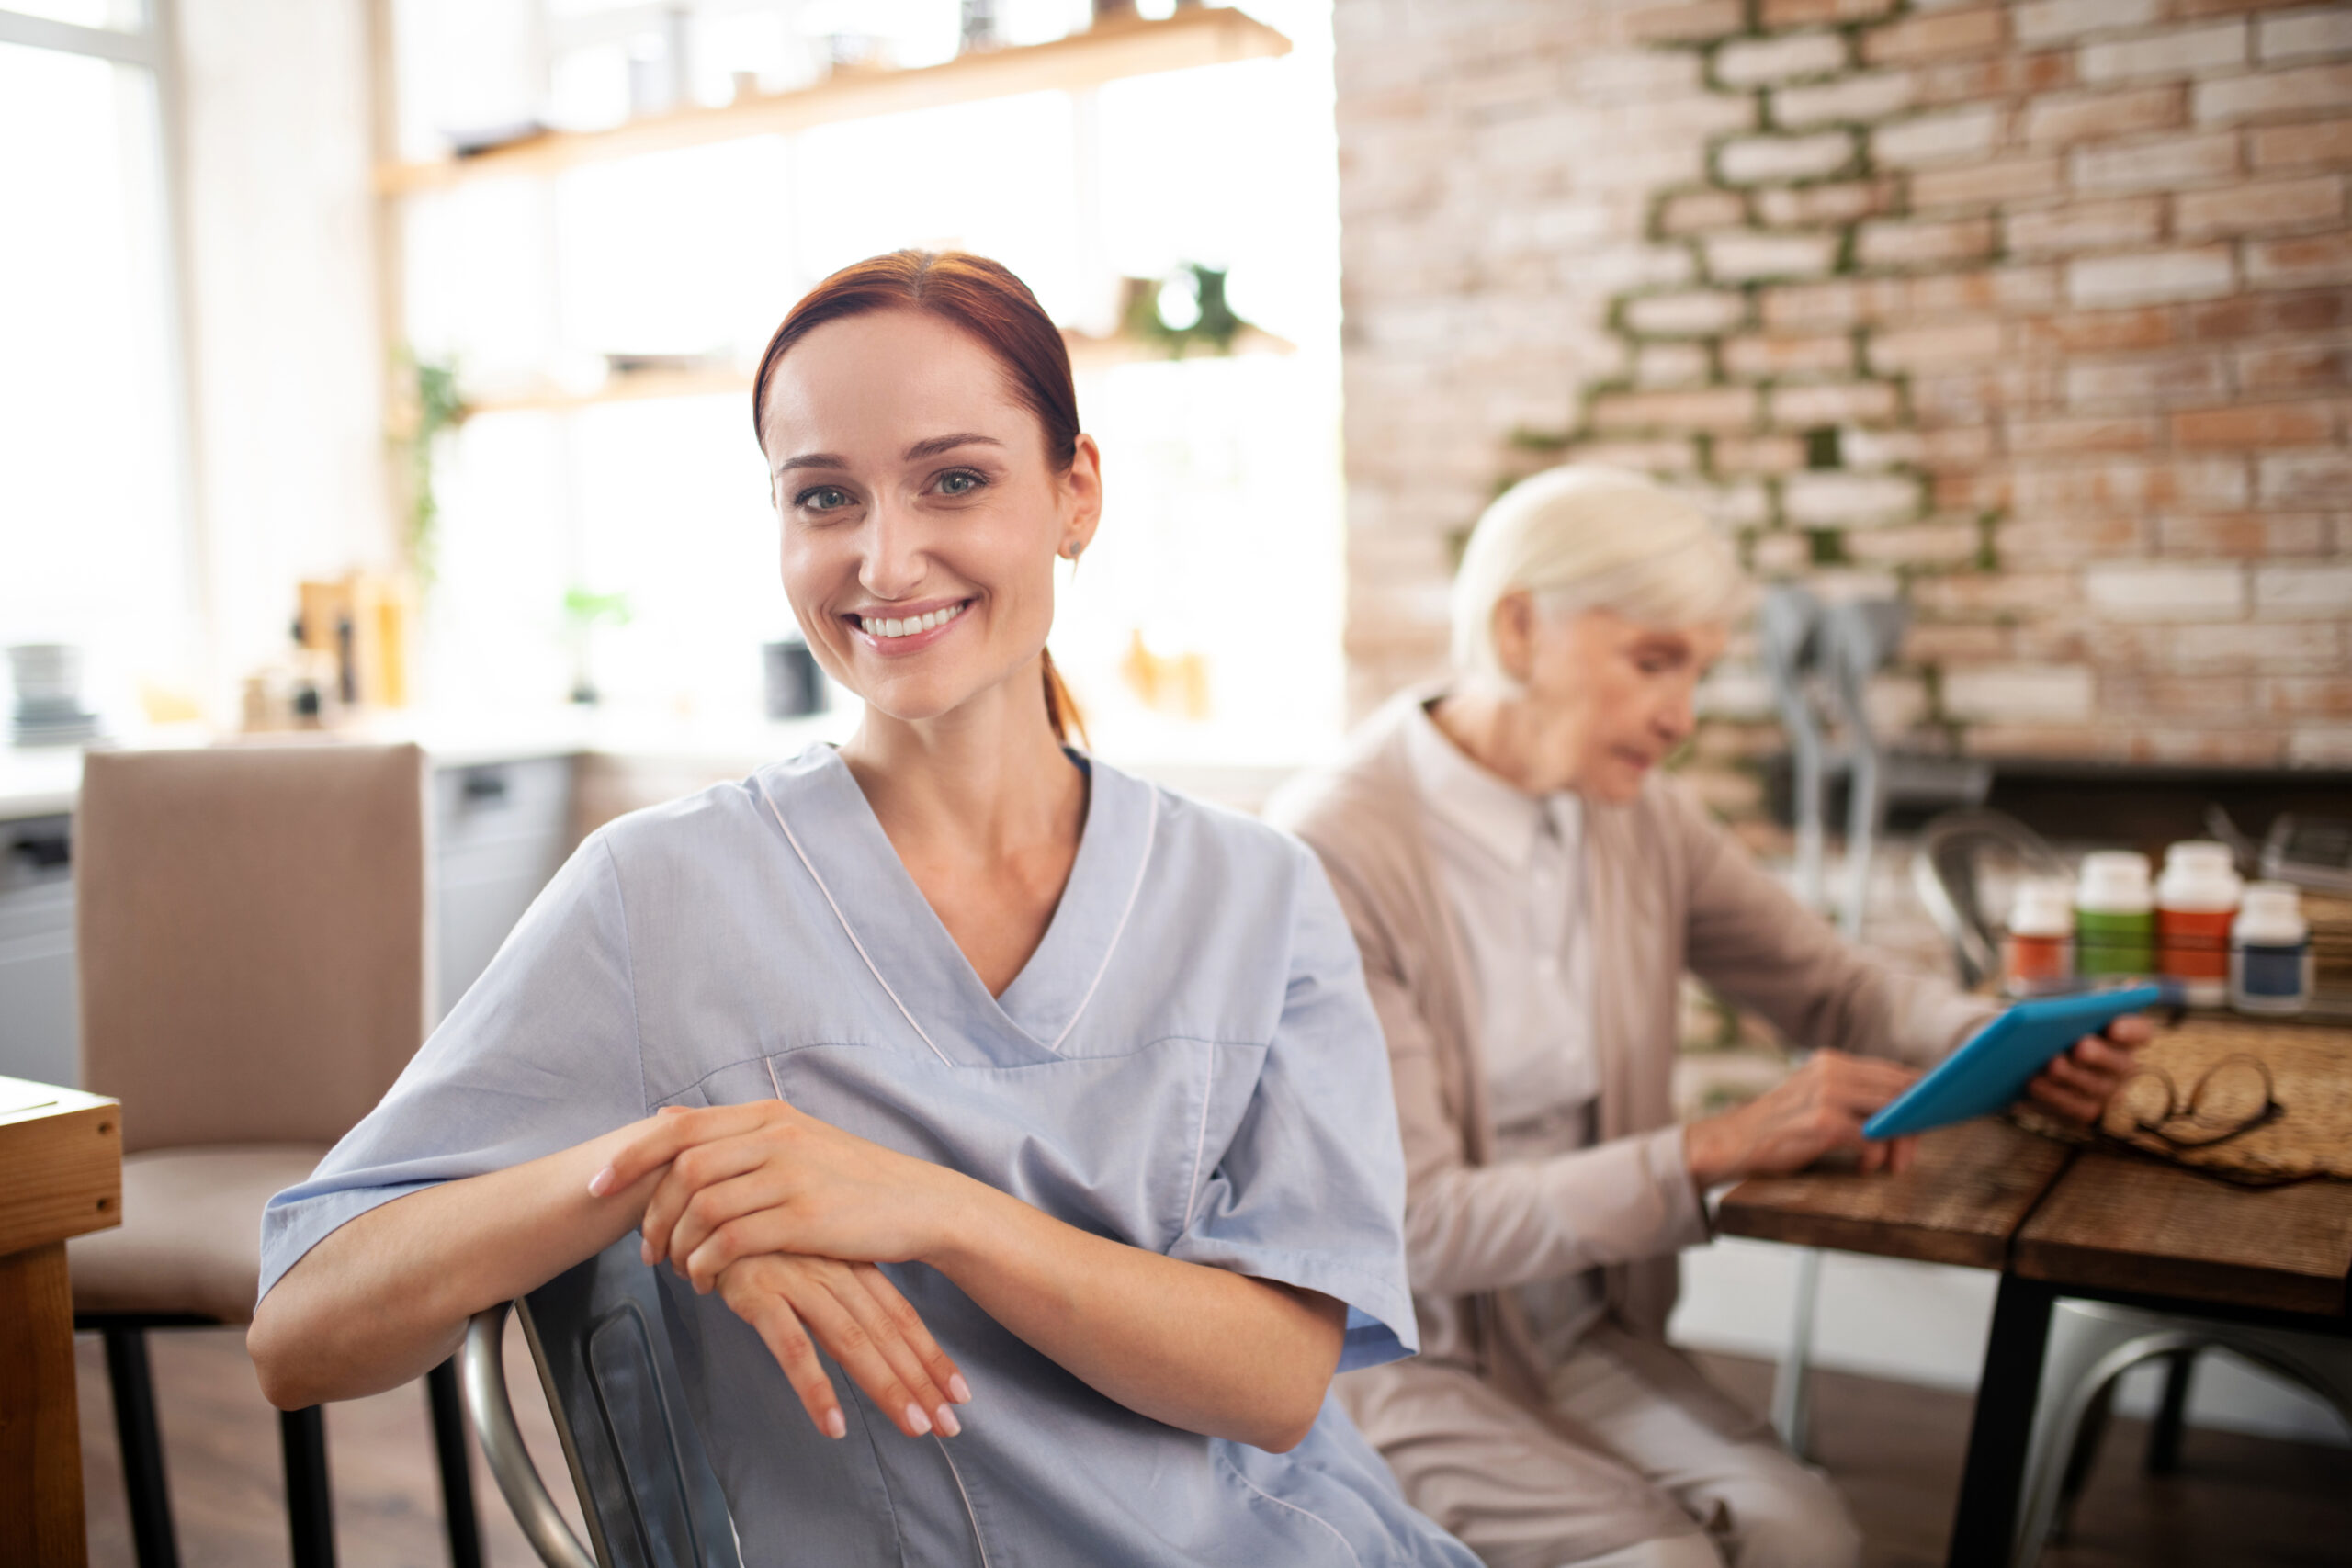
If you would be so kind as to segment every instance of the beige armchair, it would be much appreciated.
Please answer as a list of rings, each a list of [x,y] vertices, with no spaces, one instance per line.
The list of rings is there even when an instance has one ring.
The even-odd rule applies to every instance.
[[[74,832],[84,1086],[121,1100],[125,1158],[121,1227],[76,1240],[68,1250],[77,1325],[104,1336],[140,1568],[175,1568],[177,1561],[144,1339],[150,1328],[249,1323],[258,1292],[260,1214],[272,1193],[307,1179],[328,1147],[379,1100],[428,1032],[429,1005],[427,769],[417,747],[313,744],[88,754]],[[280,1416],[296,1568],[332,1564],[334,1555],[322,1413],[315,1407]],[[454,1361],[428,1379],[454,1563],[477,1568],[480,1559]]]

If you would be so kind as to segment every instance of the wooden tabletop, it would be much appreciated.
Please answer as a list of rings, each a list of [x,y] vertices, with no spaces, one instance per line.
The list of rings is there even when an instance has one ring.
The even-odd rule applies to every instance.
[[[66,1089],[0,1076],[0,1256],[119,1224],[121,1148],[119,1104],[115,1100]]]
[[[2077,1149],[1992,1118],[1926,1134],[1915,1168],[1900,1177],[1823,1173],[1744,1181],[1720,1201],[1716,1225],[1724,1234],[1930,1261],[2005,1269],[2060,1286],[2093,1287],[2276,1310],[2329,1314],[2344,1314],[2352,1269],[2352,1182],[2324,1179],[2256,1190],[2135,1156]]]

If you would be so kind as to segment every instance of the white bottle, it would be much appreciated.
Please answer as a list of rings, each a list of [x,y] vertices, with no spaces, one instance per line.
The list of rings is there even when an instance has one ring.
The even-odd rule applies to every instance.
[[[2173,843],[2167,850],[2163,874],[2154,888],[2157,974],[2180,987],[2183,1000],[2191,1007],[2221,1008],[2229,1002],[2229,954],[2232,920],[2244,890],[2229,847],[2215,841],[2191,840]]]
[[[2308,1005],[2313,984],[2313,964],[2307,923],[2301,910],[2299,890],[2291,885],[2278,882],[2256,882],[2246,885],[2231,935],[2230,991],[2232,1007],[2242,1012],[2277,1015],[2299,1013]]]

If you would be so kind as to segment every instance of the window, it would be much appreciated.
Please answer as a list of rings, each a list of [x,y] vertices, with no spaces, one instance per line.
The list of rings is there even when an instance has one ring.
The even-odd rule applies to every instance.
[[[182,370],[171,269],[163,115],[167,56],[152,17],[120,0],[14,0],[0,15],[0,195],[12,238],[0,251],[0,643],[63,642],[85,650],[84,697],[109,714],[130,711],[138,682],[192,685],[199,643],[185,479]]]
[[[622,595],[629,615],[584,636],[591,682],[614,708],[725,720],[758,715],[761,643],[790,634],[762,462],[749,432],[748,371],[784,310],[821,276],[856,258],[905,244],[960,245],[1006,261],[1066,328],[1106,339],[1119,327],[1123,277],[1166,278],[1188,262],[1228,269],[1233,307],[1262,331],[1232,357],[1158,358],[1128,343],[1079,355],[1080,413],[1104,448],[1108,503],[1103,533],[1063,593],[1052,647],[1105,751],[1145,759],[1293,761],[1336,739],[1341,716],[1337,219],[1327,9],[1305,0],[1268,0],[1248,9],[1293,40],[1289,55],[950,105],[547,170],[474,175],[403,199],[404,331],[422,359],[453,364],[475,412],[441,454],[436,581],[427,599],[425,696],[437,705],[544,705],[570,688],[580,646],[566,639],[566,594]],[[519,122],[595,129],[672,104],[802,86],[825,73],[942,62],[957,50],[956,0],[868,5],[715,0],[686,9],[572,0],[401,0],[397,11],[401,153],[414,159]],[[1009,0],[993,7],[1005,42],[1041,41],[1084,24],[1082,2]]]

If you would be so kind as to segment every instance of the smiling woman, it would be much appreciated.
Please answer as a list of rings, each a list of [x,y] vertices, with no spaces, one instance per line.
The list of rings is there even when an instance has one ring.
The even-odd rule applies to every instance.
[[[753,431],[769,458],[773,498],[783,514],[788,594],[797,523],[820,521],[830,528],[865,516],[876,492],[857,488],[846,456],[832,449],[785,451],[778,446],[806,434],[806,414],[818,406],[844,412],[873,406],[858,385],[871,378],[893,389],[932,393],[965,384],[978,355],[1003,387],[991,421],[1012,430],[946,432],[920,438],[899,454],[897,481],[917,480],[933,513],[1002,509],[988,492],[1010,480],[1029,488],[1018,500],[1034,503],[1039,480],[1062,490],[1052,506],[1060,525],[1053,552],[1074,561],[1091,539],[1101,514],[1100,452],[1081,431],[1065,339],[1016,277],[996,262],[976,256],[901,250],[858,264],[831,276],[799,303],[770,339],[754,378]],[[828,672],[855,689],[838,664],[843,644],[831,633],[832,616],[847,616],[877,652],[883,639],[922,638],[967,608],[968,599],[934,604],[892,602],[886,588],[875,588],[868,609],[840,609],[792,601]],[[1073,700],[1055,670],[1039,631],[1037,656],[1049,723],[1057,740],[1084,728]],[[865,324],[850,354],[835,340],[796,360],[792,377],[776,374],[787,353],[831,322],[879,314],[896,319]],[[911,653],[929,642],[911,641],[893,653]],[[1050,621],[1050,574],[1043,585]],[[1038,585],[1024,583],[1033,602]]]
[[[635,1229],[661,1275],[665,1318],[747,1562],[1411,1564],[1472,1568],[1468,1553],[1409,1507],[1326,1392],[1335,1371],[1409,1355],[1415,1339],[1397,1212],[1403,1180],[1379,1033],[1343,919],[1314,857],[1293,840],[1127,776],[1064,744],[1068,710],[1046,657],[1056,561],[1085,547],[1102,514],[1096,444],[1080,432],[1059,337],[1018,279],[979,258],[898,254],[848,268],[787,317],[761,367],[754,415],[778,513],[782,584],[820,661],[866,705],[854,738],[603,829],[585,842],[383,1103],[265,1218],[265,1285],[250,1341],[266,1393],[289,1407],[390,1387],[447,1356],[471,1312],[519,1294]]]

